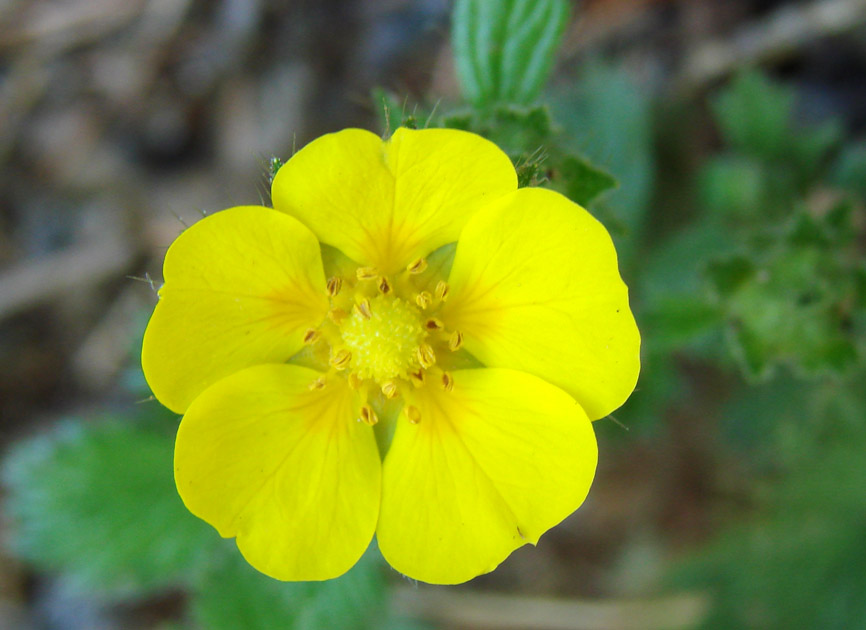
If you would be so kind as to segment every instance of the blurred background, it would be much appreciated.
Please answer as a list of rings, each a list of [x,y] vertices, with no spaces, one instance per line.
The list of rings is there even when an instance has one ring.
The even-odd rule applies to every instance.
[[[471,42],[451,32],[453,3],[445,0],[0,0],[0,597],[0,630],[355,628],[462,629],[866,628],[866,205],[866,3],[862,0],[602,0],[537,2],[550,16],[533,34],[500,32],[501,43],[543,63],[511,86],[483,86],[460,62]],[[513,156],[524,184],[553,186],[588,207],[613,233],[644,342],[642,379],[626,407],[595,424],[600,446],[600,468],[587,504],[533,547],[519,549],[496,571],[457,588],[410,583],[383,564],[374,548],[347,577],[324,584],[281,584],[262,577],[240,561],[231,544],[183,510],[172,483],[171,449],[177,418],[150,399],[138,363],[141,334],[156,299],[165,249],[183,228],[205,214],[238,204],[267,202],[269,163],[323,133],[354,125],[381,132],[400,124],[466,127],[491,137]],[[462,4],[463,35],[479,19],[468,0]],[[495,11],[532,11],[531,4],[504,0]]]

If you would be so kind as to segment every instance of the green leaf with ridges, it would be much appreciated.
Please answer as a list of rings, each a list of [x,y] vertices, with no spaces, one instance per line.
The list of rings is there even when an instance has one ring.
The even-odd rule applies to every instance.
[[[456,0],[453,13],[452,35],[457,73],[465,97],[476,106],[483,107],[496,102],[524,104],[531,102],[538,96],[550,72],[569,14],[568,3],[564,0]]]
[[[19,556],[48,572],[62,572],[77,587],[114,596],[127,596],[185,584],[219,539],[211,528],[186,511],[175,489],[173,478],[173,431],[150,424],[110,421],[97,424],[70,421],[48,434],[18,443],[7,456],[2,477],[7,490],[6,511],[11,518],[11,544]]]

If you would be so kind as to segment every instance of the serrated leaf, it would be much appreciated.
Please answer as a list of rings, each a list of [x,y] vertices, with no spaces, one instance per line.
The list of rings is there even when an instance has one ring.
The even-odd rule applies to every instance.
[[[565,27],[568,20],[569,10],[567,0],[456,0],[452,17],[452,37],[457,73],[464,96],[476,106],[481,107],[498,102],[525,104],[534,100],[539,94],[548,76]]]
[[[587,206],[599,195],[617,186],[617,180],[609,174],[584,159],[574,156],[568,156],[560,161],[557,175],[560,179],[562,184],[562,192],[571,199],[582,206]]]
[[[114,596],[137,594],[186,583],[213,545],[213,531],[186,510],[176,492],[173,479],[173,434],[164,428],[142,423],[110,421],[94,425],[72,420],[51,433],[16,444],[8,456],[2,472],[7,491],[6,509],[12,521],[11,543],[18,555],[47,571],[63,573],[76,586]]]
[[[243,560],[232,543],[217,559],[194,590],[191,608],[193,617],[199,627],[209,630],[271,630],[277,628],[284,630],[317,630],[325,628],[338,628],[342,630],[359,630],[379,628],[384,619],[384,583],[378,551],[372,547],[349,572],[340,578],[323,582],[279,582],[256,571]]]

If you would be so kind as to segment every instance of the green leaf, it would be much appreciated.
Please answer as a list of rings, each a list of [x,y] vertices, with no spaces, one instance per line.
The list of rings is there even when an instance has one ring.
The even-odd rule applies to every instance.
[[[866,199],[866,143],[860,143],[846,148],[841,154],[832,168],[831,179],[833,183]]]
[[[557,175],[562,180],[562,192],[571,199],[582,206],[587,206],[597,197],[604,192],[617,187],[617,180],[606,172],[596,167],[586,160],[575,156],[567,156],[560,162]]]
[[[452,18],[452,35],[457,75],[466,99],[480,108],[498,102],[525,104],[534,100],[540,93],[549,73],[569,16],[567,0],[456,0]]]
[[[556,93],[551,101],[555,120],[564,128],[564,138],[561,144],[571,152],[578,148],[580,155],[618,180],[619,186],[598,200],[592,210],[606,225],[621,224],[628,239],[616,238],[621,235],[614,234],[621,260],[626,260],[634,253],[642,231],[653,190],[654,168],[652,129],[650,103],[647,90],[640,89],[625,70],[602,64],[588,64],[583,67],[577,81]]]
[[[741,256],[735,256],[725,259],[711,262],[707,267],[707,273],[716,291],[722,296],[728,296],[738,289],[745,282],[751,278],[755,272],[754,264],[748,258]]]
[[[380,628],[384,617],[384,583],[378,551],[372,546],[355,567],[342,577],[324,582],[279,582],[260,573],[247,564],[233,544],[226,544],[226,553],[219,554],[194,591],[191,603],[192,615],[198,626],[212,630],[274,630],[317,630],[325,628],[338,628],[342,630],[356,630]]]
[[[72,420],[48,434],[19,443],[9,453],[2,472],[7,491],[6,509],[12,521],[11,544],[20,556],[47,571],[65,573],[72,583],[83,589],[101,591],[114,597],[140,593],[185,584],[218,539],[211,528],[187,512],[176,492],[173,479],[173,436],[171,431],[138,422],[107,421],[96,425]]]
[[[748,154],[765,159],[784,157],[789,146],[790,122],[795,98],[791,91],[773,83],[763,75],[754,71],[747,71],[738,75],[729,86],[712,103],[716,119],[727,142],[734,147]]]

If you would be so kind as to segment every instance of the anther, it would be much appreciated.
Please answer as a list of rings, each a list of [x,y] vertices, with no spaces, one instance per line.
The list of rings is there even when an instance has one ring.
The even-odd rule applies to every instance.
[[[425,258],[419,258],[414,261],[407,266],[407,271],[411,274],[418,274],[422,273],[426,270],[428,266],[427,262]]]
[[[446,301],[449,293],[449,285],[444,281],[439,281],[435,288],[435,296],[438,300],[442,301]]]
[[[418,306],[423,310],[427,309],[431,305],[433,300],[432,296],[429,291],[425,291],[427,290],[421,292],[416,296],[415,301]]]
[[[320,377],[312,382],[308,387],[312,391],[316,390],[320,390],[324,388],[326,384],[324,377]]]
[[[342,349],[330,358],[330,363],[336,370],[344,370],[349,366],[352,356],[348,350]]]
[[[359,420],[370,426],[374,426],[378,422],[378,418],[375,412],[370,405],[365,404],[361,406],[360,412],[360,416]]]
[[[454,385],[454,380],[452,376],[449,372],[443,372],[441,378],[441,382],[443,389],[447,392],[452,392]]]
[[[367,320],[371,319],[372,314],[369,302],[366,298],[353,307],[353,311],[359,314]]]
[[[359,377],[357,373],[353,372],[349,374],[347,380],[349,385],[352,389],[357,390],[362,386],[363,382],[361,378]]]
[[[376,278],[378,274],[377,270],[373,267],[359,267],[356,271],[356,275],[357,279],[362,281],[366,280],[370,280]]]
[[[451,333],[448,343],[448,346],[451,351],[455,351],[459,349],[463,344],[463,334],[459,331],[456,330]]]
[[[387,278],[381,275],[378,280],[378,290],[383,294],[388,294],[393,290]]]
[[[307,330],[304,334],[303,339],[303,343],[308,345],[312,345],[320,338],[321,334],[319,330],[313,329],[312,328]]]
[[[420,423],[421,419],[421,414],[419,410],[415,406],[409,405],[406,409],[406,415],[408,419],[411,424],[416,424]]]
[[[335,276],[328,279],[326,286],[328,295],[332,297],[336,296],[340,291],[342,287],[342,278],[338,276]]]
[[[397,384],[393,381],[389,380],[382,384],[381,389],[384,396],[388,399],[392,399],[396,397],[398,393],[398,388]]]
[[[444,326],[443,322],[437,318],[429,318],[425,323],[425,328],[430,331],[439,330],[443,330]]]
[[[345,320],[348,315],[345,310],[339,308],[335,308],[328,312],[328,316],[335,324],[339,325]]]
[[[418,361],[422,368],[427,369],[434,365],[436,362],[436,357],[433,349],[429,344],[423,343],[417,347],[416,354]]]
[[[424,385],[425,379],[425,373],[423,369],[420,369],[415,372],[410,372],[410,380],[414,387],[418,388]]]

